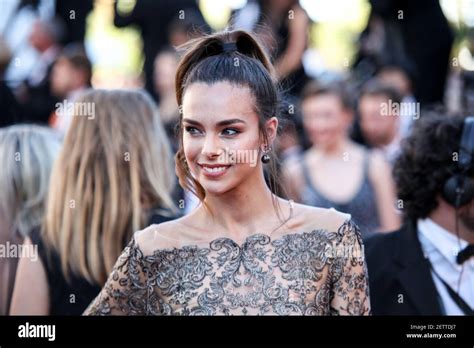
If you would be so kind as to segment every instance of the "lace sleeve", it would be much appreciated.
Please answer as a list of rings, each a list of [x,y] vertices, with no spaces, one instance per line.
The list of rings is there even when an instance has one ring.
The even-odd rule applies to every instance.
[[[146,315],[147,293],[146,279],[143,255],[134,238],[131,241],[119,257],[105,285],[99,294],[92,302],[86,310],[83,315]]]
[[[368,278],[364,254],[364,250],[359,228],[352,220],[347,220],[338,230],[338,241],[333,248],[335,253],[331,269],[331,275],[333,294],[331,301],[331,315],[370,315],[370,308]]]

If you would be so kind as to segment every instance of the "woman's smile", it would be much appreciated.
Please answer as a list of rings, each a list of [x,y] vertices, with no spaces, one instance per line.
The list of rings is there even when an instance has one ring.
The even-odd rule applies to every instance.
[[[201,170],[202,174],[206,177],[210,178],[215,179],[219,178],[226,174],[231,166],[232,165],[225,165],[217,163],[215,164],[204,164],[198,163],[199,168],[203,169]]]

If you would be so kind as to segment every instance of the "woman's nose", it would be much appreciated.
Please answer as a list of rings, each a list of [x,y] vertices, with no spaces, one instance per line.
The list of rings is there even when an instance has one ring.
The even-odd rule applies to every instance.
[[[201,152],[203,154],[209,157],[217,156],[220,155],[222,148],[221,150],[220,142],[217,136],[210,134],[211,135],[206,135]]]

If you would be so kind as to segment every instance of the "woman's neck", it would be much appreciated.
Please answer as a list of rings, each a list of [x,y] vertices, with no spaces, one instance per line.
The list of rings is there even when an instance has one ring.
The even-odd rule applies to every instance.
[[[206,207],[201,208],[206,211],[203,215],[206,220],[211,218],[216,228],[223,230],[230,237],[235,240],[242,240],[249,235],[258,232],[264,233],[265,227],[272,227],[273,216],[277,217],[273,204],[272,193],[266,184],[262,173],[261,177],[256,178],[256,180],[248,180],[236,188],[224,194],[216,195],[208,194],[204,200]]]
[[[331,145],[324,148],[323,147],[313,146],[312,149],[314,153],[318,153],[322,155],[323,157],[336,158],[342,158],[345,152],[349,152],[349,151],[352,147],[352,142],[349,140],[344,138],[336,141],[331,144]]]

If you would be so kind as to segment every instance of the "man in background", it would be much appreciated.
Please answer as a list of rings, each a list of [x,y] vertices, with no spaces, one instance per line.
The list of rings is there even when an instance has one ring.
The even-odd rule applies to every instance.
[[[371,307],[374,315],[473,315],[474,295],[474,118],[450,117],[443,115],[426,116],[416,122],[412,133],[404,142],[400,156],[396,161],[393,172],[398,191],[399,207],[403,213],[405,220],[404,226],[396,232],[370,237],[365,244],[365,249],[371,293]]]

